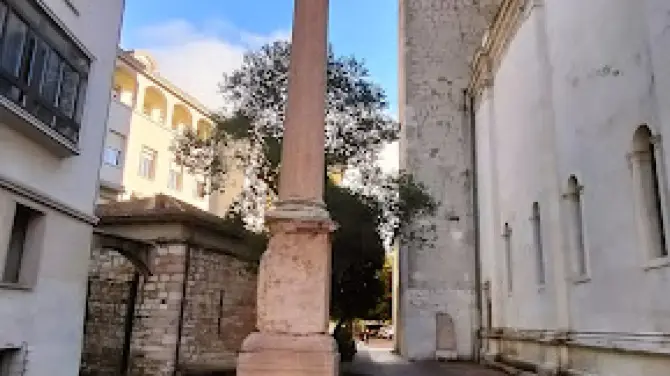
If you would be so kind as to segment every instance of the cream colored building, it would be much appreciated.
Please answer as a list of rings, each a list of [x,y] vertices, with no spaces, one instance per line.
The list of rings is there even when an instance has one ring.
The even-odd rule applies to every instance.
[[[148,53],[140,51],[119,51],[114,78],[103,162],[100,173],[101,188],[100,193],[101,200],[151,196],[162,193],[175,197],[201,209],[223,215],[241,190],[244,176],[239,171],[228,174],[224,192],[209,194],[204,177],[191,173],[174,162],[174,153],[171,149],[176,136],[189,129],[204,137],[212,131],[213,123],[211,112],[196,100],[160,76],[158,64]]]
[[[402,165],[426,185],[440,205],[435,216],[417,221],[412,228],[429,240],[425,243],[402,241],[400,267],[401,353],[412,358],[481,358],[510,365],[541,375],[664,376],[670,374],[670,259],[669,255],[670,223],[668,174],[670,139],[670,2],[666,0],[485,0],[459,3],[445,0],[401,0],[401,120],[403,124]]]
[[[80,0],[0,0],[0,22],[3,32],[0,37],[0,208],[0,374],[15,376],[72,376],[78,373],[82,342],[88,267],[93,227],[96,222],[94,211],[98,190],[98,173],[101,161],[112,74],[114,67],[124,4],[123,0],[90,1]]]

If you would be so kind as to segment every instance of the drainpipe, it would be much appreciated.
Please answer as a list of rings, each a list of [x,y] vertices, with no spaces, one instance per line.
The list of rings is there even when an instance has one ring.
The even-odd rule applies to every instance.
[[[173,371],[173,376],[178,376],[178,368],[180,364],[180,352],[183,329],[183,323],[186,301],[187,285],[190,267],[191,242],[187,240],[186,245],[183,277],[182,290],[177,331],[177,336],[174,360],[175,359]]]
[[[479,214],[478,189],[477,170],[477,149],[476,140],[477,134],[476,129],[475,96],[467,89],[463,90],[465,116],[468,116],[471,137],[470,138],[470,147],[472,166],[471,186],[472,192],[473,227],[474,231],[474,267],[475,277],[474,286],[476,311],[474,324],[475,338],[473,342],[473,354],[476,361],[480,361],[482,345],[481,332],[483,319],[482,296],[480,235]]]

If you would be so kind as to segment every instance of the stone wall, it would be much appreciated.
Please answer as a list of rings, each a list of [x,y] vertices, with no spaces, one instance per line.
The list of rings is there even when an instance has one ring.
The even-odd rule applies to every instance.
[[[124,348],[127,347],[125,329],[127,324],[130,301],[134,288],[135,267],[125,257],[113,250],[94,250],[91,255],[91,261],[89,269],[88,288],[84,334],[84,342],[80,375],[113,376],[118,375],[123,367],[123,360]]]
[[[669,366],[670,308],[666,295],[670,278],[670,260],[649,250],[645,239],[648,234],[668,233],[668,146],[668,106],[656,105],[667,102],[670,85],[667,64],[656,61],[662,55],[667,62],[668,19],[657,15],[670,12],[668,1],[631,2],[617,1],[605,3],[555,0],[530,1],[505,1],[516,14],[499,18],[486,48],[490,79],[483,89],[477,121],[480,170],[481,218],[488,222],[481,226],[484,278],[492,282],[494,309],[490,351],[506,360],[564,373],[614,376],[666,374]],[[646,220],[649,195],[640,195],[648,181],[638,179],[639,155],[633,141],[641,124],[649,127],[656,139],[652,148],[657,164],[658,200],[665,229],[652,227]],[[541,209],[541,227],[530,220],[534,201]],[[501,224],[508,223],[512,236],[501,239]],[[542,271],[547,278],[538,279]]]
[[[87,319],[81,375],[110,376],[122,374],[124,350],[129,347],[128,370],[132,376],[172,376],[176,366],[183,375],[208,370],[234,369],[238,352],[245,337],[255,329],[257,262],[243,260],[222,251],[184,244],[168,244],[156,247],[151,267],[152,276],[141,275],[130,261],[115,251],[93,250],[91,260]],[[137,291],[131,337],[125,337],[129,318],[127,314],[133,291]]]
[[[184,327],[182,335],[180,363],[186,368],[196,370],[204,368],[225,368],[234,366],[244,338],[255,329],[256,317],[256,263],[240,260],[224,253],[214,250],[193,249],[190,254],[189,269],[184,317]]]
[[[400,5],[400,119],[402,124],[401,147],[401,168],[414,175],[417,180],[425,184],[431,196],[440,204],[434,217],[422,219],[410,227],[409,231],[418,232],[428,241],[422,243],[401,241],[400,250],[401,320],[399,328],[400,350],[404,356],[414,359],[441,357],[471,358],[474,354],[475,298],[474,222],[472,208],[472,182],[473,178],[471,138],[466,90],[469,84],[471,71],[469,63],[499,5],[501,0],[401,0]],[[437,317],[450,317],[441,321],[446,323],[453,322],[454,328],[437,328]],[[443,344],[438,344],[438,330],[444,338]],[[446,348],[455,342],[455,347]]]
[[[178,341],[184,281],[185,262],[187,246],[183,244],[172,244],[161,246],[157,248],[152,267],[153,274],[146,279],[141,291],[136,310],[136,321],[133,329],[131,371],[130,376],[163,376],[172,375],[177,363],[176,354],[176,348]]]

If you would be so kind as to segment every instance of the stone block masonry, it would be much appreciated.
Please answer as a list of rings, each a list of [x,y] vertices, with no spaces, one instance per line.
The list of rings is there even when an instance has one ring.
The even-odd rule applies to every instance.
[[[401,168],[410,173],[427,187],[430,194],[440,205],[434,217],[422,219],[411,225],[408,231],[418,233],[426,242],[400,241],[400,322],[398,328],[399,347],[402,355],[411,359],[450,358],[473,358],[475,351],[475,297],[474,220],[472,208],[472,188],[473,170],[471,133],[466,92],[470,79],[470,61],[499,5],[501,0],[400,0],[400,117],[402,125],[401,146]]]
[[[193,249],[190,256],[189,271],[186,290],[187,296],[183,325],[180,361],[188,367],[196,368],[200,365],[217,366],[227,368],[235,365],[238,352],[245,337],[255,329],[256,307],[256,264],[211,251]]]
[[[132,249],[94,249],[91,258],[82,375],[121,375],[144,376],[192,375],[233,370],[244,338],[255,329],[256,311],[256,285],[258,260],[234,234],[228,233],[221,219],[200,211],[174,199],[158,196],[148,203],[142,199],[129,202],[103,205],[100,227],[107,233],[154,244],[147,265],[141,265]]]
[[[112,250],[95,250],[91,256],[91,261],[89,269],[87,308],[85,326],[85,333],[82,358],[81,371],[82,376],[91,375],[108,376],[117,375],[123,367],[123,351],[125,344],[125,326],[129,316],[129,298],[132,293],[133,281],[136,270],[135,266],[122,255]]]

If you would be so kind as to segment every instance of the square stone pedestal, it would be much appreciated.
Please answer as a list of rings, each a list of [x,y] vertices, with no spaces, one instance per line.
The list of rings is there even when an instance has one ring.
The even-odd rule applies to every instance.
[[[244,342],[238,359],[237,376],[339,376],[339,354],[333,337],[326,334],[300,335],[278,334],[271,334],[258,332],[250,335]]]

